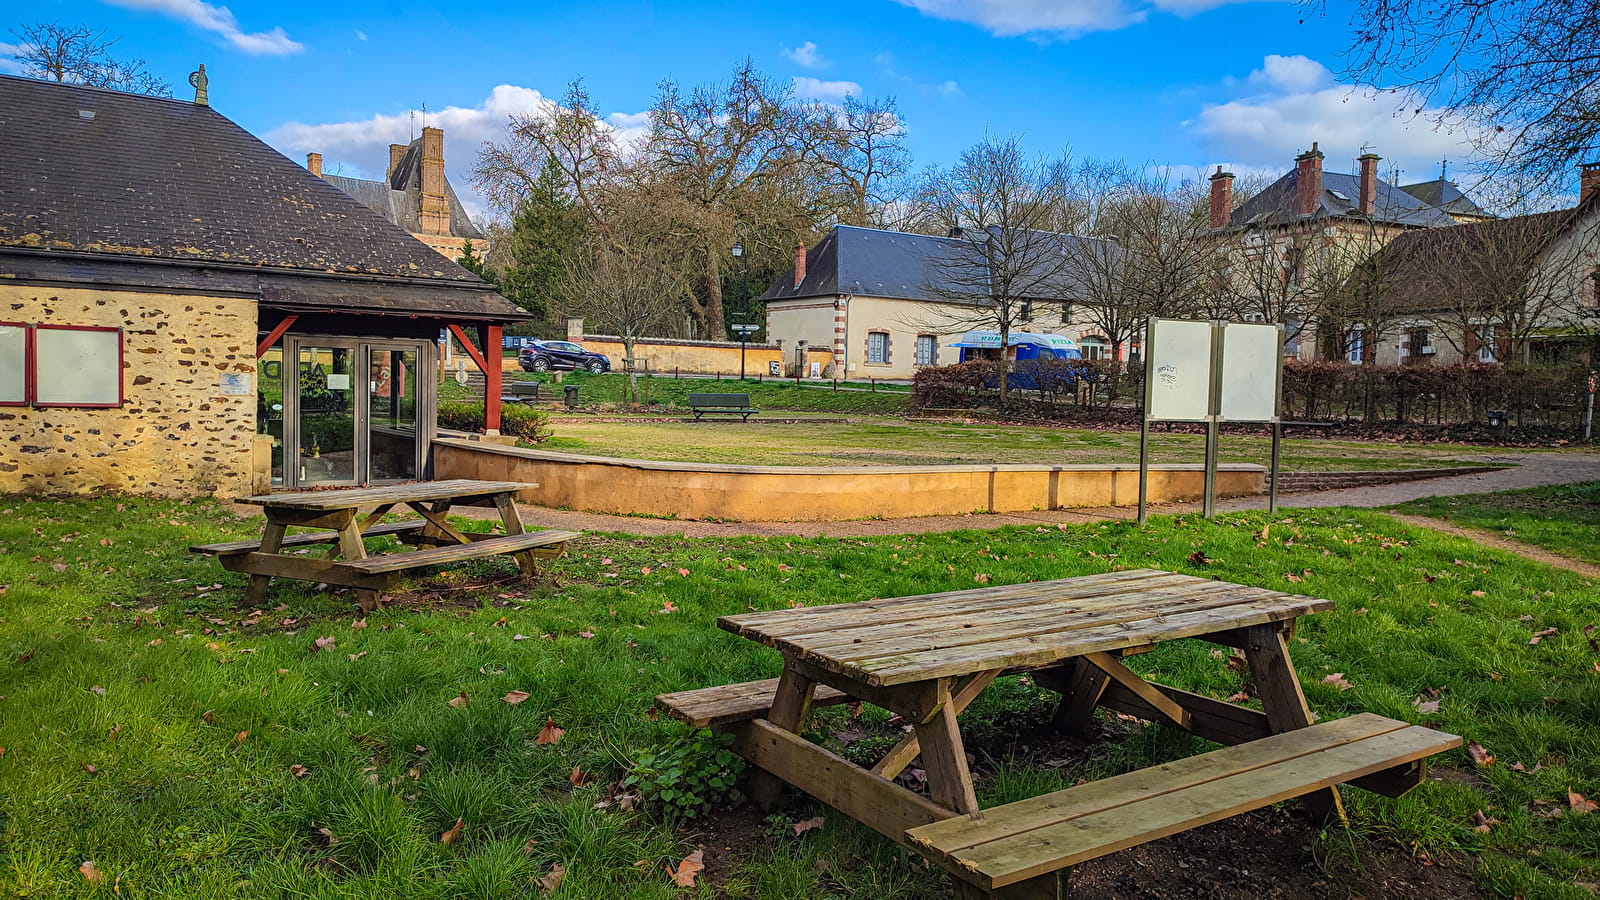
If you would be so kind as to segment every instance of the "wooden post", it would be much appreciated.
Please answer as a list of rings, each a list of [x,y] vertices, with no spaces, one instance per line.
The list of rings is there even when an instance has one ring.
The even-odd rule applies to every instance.
[[[269,516],[269,521],[264,530],[260,549],[262,553],[276,554],[281,548],[282,540],[286,533],[286,525],[271,521]],[[252,574],[244,599],[246,608],[260,604],[263,600],[271,580],[270,576]]]
[[[485,373],[486,378],[485,393],[485,433],[490,434],[499,434],[501,419],[503,368],[502,325],[492,324],[480,327],[483,354],[488,363]]]
[[[1052,724],[1059,729],[1073,733],[1082,733],[1093,720],[1093,713],[1108,684],[1109,676],[1102,670],[1083,659],[1074,661],[1070,672],[1059,681],[1061,698],[1052,717]]]
[[[931,798],[935,803],[959,813],[978,814],[979,808],[957,722],[956,710],[947,683],[938,687],[938,708],[927,722],[916,724],[915,730],[921,749],[921,755]]]
[[[779,681],[772,705],[769,709],[767,719],[775,727],[798,734],[809,712],[815,694],[815,682],[790,667],[786,667]],[[774,774],[763,771],[757,771],[750,774],[747,793],[751,801],[762,811],[769,811],[775,804],[783,784]]]

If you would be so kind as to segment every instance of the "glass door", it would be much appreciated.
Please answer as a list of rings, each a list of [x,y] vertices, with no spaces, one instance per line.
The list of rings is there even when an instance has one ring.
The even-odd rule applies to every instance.
[[[357,348],[296,341],[297,376],[295,421],[297,425],[295,446],[288,449],[298,452],[294,463],[298,468],[298,485],[303,487],[330,484],[357,484],[364,480],[358,447],[359,385],[355,380]]]
[[[367,400],[365,421],[368,471],[365,481],[412,480],[418,478],[421,450],[418,401],[419,352],[414,346],[363,344],[367,365]]]

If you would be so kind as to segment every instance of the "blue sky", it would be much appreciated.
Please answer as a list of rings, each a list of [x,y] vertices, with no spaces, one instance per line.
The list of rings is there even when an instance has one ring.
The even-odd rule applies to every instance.
[[[482,209],[465,174],[480,143],[500,134],[508,113],[533,111],[544,98],[559,98],[569,78],[583,76],[595,103],[625,135],[636,134],[661,78],[692,84],[723,78],[741,58],[823,100],[849,91],[897,97],[916,164],[946,163],[987,133],[1022,136],[1031,149],[1171,165],[1186,173],[1223,164],[1240,173],[1286,171],[1295,153],[1319,141],[1329,170],[1350,171],[1364,143],[1385,157],[1383,175],[1398,165],[1402,183],[1437,178],[1441,156],[1460,162],[1471,155],[1461,136],[1395,113],[1415,98],[1357,92],[1338,82],[1348,7],[1330,0],[1326,14],[1309,16],[1300,3],[1203,0],[870,0],[794,3],[623,0],[598,3],[425,4],[408,0],[351,0],[337,5],[234,2],[225,7],[200,0],[32,0],[0,12],[0,43],[18,22],[47,19],[86,23],[123,36],[118,53],[142,58],[184,98],[192,95],[185,78],[198,62],[208,65],[212,106],[299,162],[310,149],[324,153],[327,170],[381,178],[389,143],[409,141],[413,111],[427,104],[429,123],[445,127],[450,178],[475,213]],[[0,72],[15,69],[5,51],[0,45]]]

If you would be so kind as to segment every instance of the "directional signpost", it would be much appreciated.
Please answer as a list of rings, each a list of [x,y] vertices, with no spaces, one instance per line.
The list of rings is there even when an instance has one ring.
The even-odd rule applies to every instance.
[[[746,345],[749,335],[759,330],[760,326],[752,324],[736,324],[731,326],[734,331],[740,335],[741,357],[740,379],[745,380],[745,361]]]

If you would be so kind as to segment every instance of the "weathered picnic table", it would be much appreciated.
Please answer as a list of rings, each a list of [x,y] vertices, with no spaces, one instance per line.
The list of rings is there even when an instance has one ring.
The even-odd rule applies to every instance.
[[[781,678],[663,695],[657,702],[684,721],[734,733],[736,750],[757,768],[748,788],[753,801],[770,807],[783,780],[920,853],[952,873],[957,896],[1040,900],[1061,897],[1064,871],[1079,862],[1291,798],[1304,797],[1313,813],[1343,816],[1336,785],[1350,783],[1395,797],[1422,782],[1426,757],[1461,744],[1459,737],[1367,713],[1314,725],[1287,649],[1296,617],[1332,607],[1326,600],[1141,568],[1079,578],[721,617],[720,627],[781,651],[785,663]],[[1053,723],[1064,730],[1082,730],[1098,705],[1149,720],[1163,719],[1228,748],[997,807],[980,809],[956,717],[999,675],[1024,671],[1062,696]],[[1243,650],[1263,709],[1259,711],[1143,680],[1121,661],[1160,642],[1191,637]],[[856,699],[893,711],[914,728],[869,771],[798,736],[811,708]],[[930,796],[924,797],[891,780],[920,755]]]
[[[514,494],[538,484],[459,479],[364,488],[270,494],[241,498],[238,502],[262,506],[266,521],[262,539],[195,546],[191,551],[216,556],[225,569],[251,575],[245,602],[259,604],[274,577],[355,587],[363,611],[374,608],[381,592],[407,574],[421,568],[504,554],[514,555],[523,574],[536,574],[539,559],[559,556],[578,532],[550,530],[527,531],[514,505]],[[454,505],[494,506],[501,512],[502,534],[461,532],[445,520]],[[369,556],[362,539],[387,535],[422,549]],[[332,543],[325,557],[282,553],[287,547]],[[401,504],[416,512],[421,518],[381,524],[382,517]],[[325,529],[306,534],[287,535],[290,527]]]

